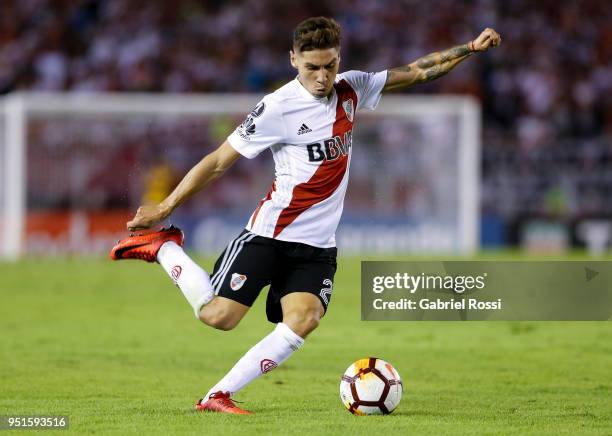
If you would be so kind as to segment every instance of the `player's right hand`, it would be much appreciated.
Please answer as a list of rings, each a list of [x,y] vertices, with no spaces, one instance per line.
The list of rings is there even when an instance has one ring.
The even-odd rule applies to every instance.
[[[498,47],[501,43],[501,37],[498,32],[491,28],[485,28],[477,38],[470,42],[471,50],[479,52],[486,51],[491,47]]]
[[[127,227],[128,231],[134,231],[147,229],[161,222],[170,215],[170,211],[159,204],[155,205],[144,205],[139,207],[133,219],[127,223]]]

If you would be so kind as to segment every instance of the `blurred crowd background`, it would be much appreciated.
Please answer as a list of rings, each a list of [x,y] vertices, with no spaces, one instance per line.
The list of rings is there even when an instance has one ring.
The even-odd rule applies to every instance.
[[[304,18],[315,15],[333,16],[342,26],[342,69],[377,71],[405,64],[423,55],[469,41],[486,27],[494,27],[503,37],[502,47],[470,58],[442,79],[404,91],[409,94],[469,94],[479,99],[483,106],[482,215],[485,227],[484,236],[503,243],[517,242],[519,224],[532,217],[574,224],[582,219],[612,217],[612,48],[612,8],[607,0],[493,0],[382,1],[360,0],[263,1],[161,0],[2,0],[0,18],[0,95],[16,91],[129,92],[271,92],[295,76],[288,59],[292,28]],[[119,144],[108,159],[108,166],[117,165],[115,175],[137,155],[133,150],[148,146],[150,171],[170,185],[204,153],[214,147],[240,120],[223,120],[220,125],[197,127],[197,123],[175,126],[164,134],[164,127],[142,133],[141,143]],[[65,143],[79,144],[77,133],[68,139],[48,134],[47,127],[33,130],[48,147],[64,147],[73,157],[75,150]],[[120,189],[131,181],[118,177],[116,197],[101,196],[97,201],[106,206],[135,200],[126,197]],[[165,151],[169,140],[190,145],[179,156]],[[50,189],[41,167],[31,185]],[[244,179],[255,178],[262,164],[244,175]],[[238,196],[241,189],[229,183],[217,189],[234,190]],[[75,185],[95,187],[97,178]],[[103,167],[97,177],[114,178]],[[37,192],[30,192],[32,205],[37,206]],[[349,194],[358,197],[366,190],[353,190]],[[210,194],[215,202],[227,196]],[[400,190],[403,179],[399,173],[396,179]],[[57,203],[70,201],[58,194]],[[41,202],[53,197],[39,195]],[[72,198],[86,198],[77,192]]]

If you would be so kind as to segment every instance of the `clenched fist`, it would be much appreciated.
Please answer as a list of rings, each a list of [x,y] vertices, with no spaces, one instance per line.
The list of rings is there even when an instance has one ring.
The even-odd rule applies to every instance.
[[[485,51],[492,47],[497,47],[501,42],[501,37],[495,30],[490,28],[484,29],[479,36],[468,44],[470,51]]]

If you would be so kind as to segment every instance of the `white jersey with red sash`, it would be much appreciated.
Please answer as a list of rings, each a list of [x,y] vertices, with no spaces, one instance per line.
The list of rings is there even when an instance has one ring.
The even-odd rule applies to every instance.
[[[296,78],[273,93],[266,95],[251,112],[246,119],[228,138],[230,145],[247,158],[253,158],[266,149],[271,149],[275,163],[275,179],[269,192],[252,214],[246,227],[250,231],[261,236],[326,248],[335,246],[335,233],[341,216],[348,180],[352,146],[352,131],[357,111],[363,108],[373,110],[377,105],[387,77],[386,71],[375,73],[350,71],[338,74],[330,97],[317,98],[308,92]]]

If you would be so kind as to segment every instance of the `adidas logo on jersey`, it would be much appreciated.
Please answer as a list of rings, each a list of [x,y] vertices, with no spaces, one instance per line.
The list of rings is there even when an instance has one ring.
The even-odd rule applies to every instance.
[[[303,123],[299,129],[297,133],[298,135],[302,135],[303,134],[312,132],[312,128],[311,130],[307,125]]]

